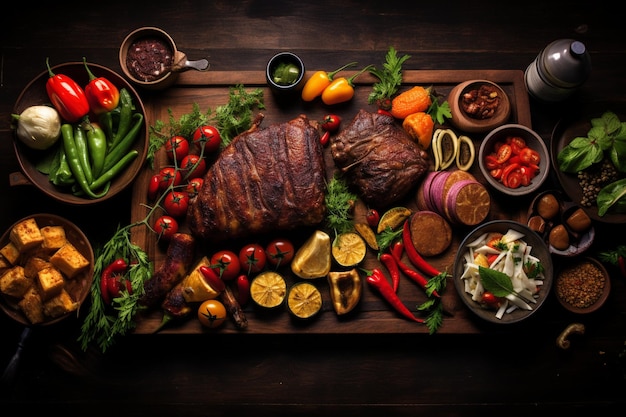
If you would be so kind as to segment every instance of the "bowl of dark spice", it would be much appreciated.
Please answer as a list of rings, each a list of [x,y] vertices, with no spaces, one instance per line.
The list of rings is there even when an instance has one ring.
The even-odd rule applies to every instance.
[[[278,95],[291,95],[300,91],[304,85],[305,66],[300,57],[291,52],[280,52],[272,57],[268,62],[266,69],[266,80],[272,92]]]
[[[511,106],[507,93],[497,84],[487,80],[469,80],[454,87],[449,94],[447,100],[451,109],[451,123],[457,128],[466,132],[475,133],[487,132],[507,122],[511,113]]]
[[[557,275],[555,283],[555,293],[560,304],[567,310],[573,313],[580,314],[585,314],[597,311],[605,302],[609,295],[611,286],[610,277],[603,265],[597,259],[590,257],[583,257],[578,260],[573,262],[569,262],[561,268]]]
[[[119,55],[120,65],[126,77],[135,84],[150,90],[159,90],[173,85],[177,80],[179,73],[191,69],[204,71],[209,69],[209,62],[205,59],[194,61],[189,61],[186,54],[178,50],[172,37],[162,29],[155,27],[141,27],[128,34],[121,44]]]

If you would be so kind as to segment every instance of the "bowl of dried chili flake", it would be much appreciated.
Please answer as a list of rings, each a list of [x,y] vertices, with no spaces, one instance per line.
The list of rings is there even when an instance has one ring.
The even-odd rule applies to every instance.
[[[611,285],[610,276],[604,266],[597,259],[590,257],[583,257],[573,262],[569,262],[560,269],[556,276],[554,287],[554,291],[559,302],[563,307],[570,312],[577,314],[586,314],[594,312],[601,308],[606,301],[610,293]]]

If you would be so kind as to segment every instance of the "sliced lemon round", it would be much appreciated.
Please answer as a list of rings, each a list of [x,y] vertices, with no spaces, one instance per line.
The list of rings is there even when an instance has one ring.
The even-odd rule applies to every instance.
[[[287,305],[290,312],[297,318],[306,319],[313,317],[322,309],[322,295],[318,288],[313,284],[309,282],[300,282],[293,285],[290,289],[287,298]]]
[[[383,215],[382,215],[377,228],[377,233],[381,233],[389,227],[394,230],[401,225],[409,218],[411,214],[411,210],[405,207],[399,206],[388,209]]]
[[[287,289],[285,279],[279,274],[273,271],[267,271],[260,274],[253,279],[250,286],[250,295],[253,301],[258,305],[265,308],[273,308],[282,304],[286,296]]]
[[[346,232],[338,235],[332,245],[332,254],[337,263],[342,266],[349,267],[359,264],[366,257],[367,246],[364,239],[359,234],[352,232]]]

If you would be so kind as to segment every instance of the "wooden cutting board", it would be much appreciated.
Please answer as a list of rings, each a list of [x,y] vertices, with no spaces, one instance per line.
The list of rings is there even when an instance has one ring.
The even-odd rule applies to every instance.
[[[176,85],[164,91],[146,93],[143,97],[149,126],[159,120],[167,122],[171,113],[177,119],[182,115],[191,112],[195,102],[203,113],[227,102],[230,87],[242,84],[247,88],[263,88],[266,109],[262,111],[265,117],[261,127],[290,120],[302,113],[312,120],[321,120],[324,114],[335,113],[342,117],[342,125],[347,125],[362,107],[375,112],[377,107],[366,102],[376,79],[367,73],[357,78],[355,97],[350,102],[330,107],[324,105],[318,100],[307,104],[298,98],[294,100],[279,100],[267,89],[264,72],[259,71],[227,72],[209,71],[205,72],[186,72],[181,74]],[[332,307],[326,278],[313,280],[324,296],[323,310],[313,321],[303,322],[294,320],[284,307],[270,313],[250,304],[245,307],[249,328],[238,331],[231,321],[217,331],[227,333],[282,334],[303,332],[325,334],[343,333],[360,334],[385,333],[428,333],[426,326],[400,318],[379,295],[364,283],[363,296],[357,309],[345,317],[338,317]],[[498,83],[510,97],[512,112],[509,123],[518,123],[531,127],[530,108],[521,70],[417,70],[404,72],[402,90],[418,85],[430,86],[445,99],[452,88],[462,82],[472,79],[485,79]],[[460,300],[450,277],[442,299],[446,314],[438,333],[477,333],[483,331],[485,324],[476,319]],[[150,177],[168,162],[162,150],[156,155],[154,168],[146,166],[134,184],[131,217],[132,222],[143,220],[147,213],[147,187]],[[491,191],[492,205],[488,220],[507,219],[525,222],[528,204],[508,200]],[[154,234],[141,225],[132,229],[132,242],[144,248],[157,269],[163,261],[166,248],[157,243]],[[438,269],[450,272],[460,242],[472,229],[465,227],[453,227],[453,243],[444,254],[427,259]],[[404,276],[397,294],[411,310],[426,300],[423,290]],[[253,241],[266,244],[274,235],[251,238],[244,242],[229,242],[215,247],[209,241],[198,245],[197,257],[208,256],[220,249],[238,250],[244,244]],[[139,313],[135,333],[152,333],[160,326],[163,315],[160,309]],[[182,321],[168,324],[160,333],[200,333],[204,330],[194,316]],[[297,245],[309,237],[313,230],[306,229],[286,234]],[[375,253],[370,251],[362,266],[366,269],[380,266]],[[335,169],[329,148],[325,149],[327,176],[331,178]],[[416,211],[415,193],[411,193],[402,204]],[[288,267],[281,271],[290,285],[297,281]],[[484,134],[469,134],[477,150]],[[484,182],[476,160],[471,171],[480,181]],[[364,210],[358,210],[354,216],[364,216]],[[353,73],[339,73],[348,76]]]

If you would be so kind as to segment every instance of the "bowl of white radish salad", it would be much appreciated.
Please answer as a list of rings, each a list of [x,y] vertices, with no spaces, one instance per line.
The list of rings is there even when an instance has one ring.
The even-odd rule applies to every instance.
[[[461,242],[454,264],[454,283],[460,297],[470,310],[482,319],[494,323],[515,323],[525,319],[534,314],[542,305],[547,298],[552,286],[553,274],[553,266],[549,249],[543,239],[526,225],[518,222],[506,220],[496,220],[479,225]]]

